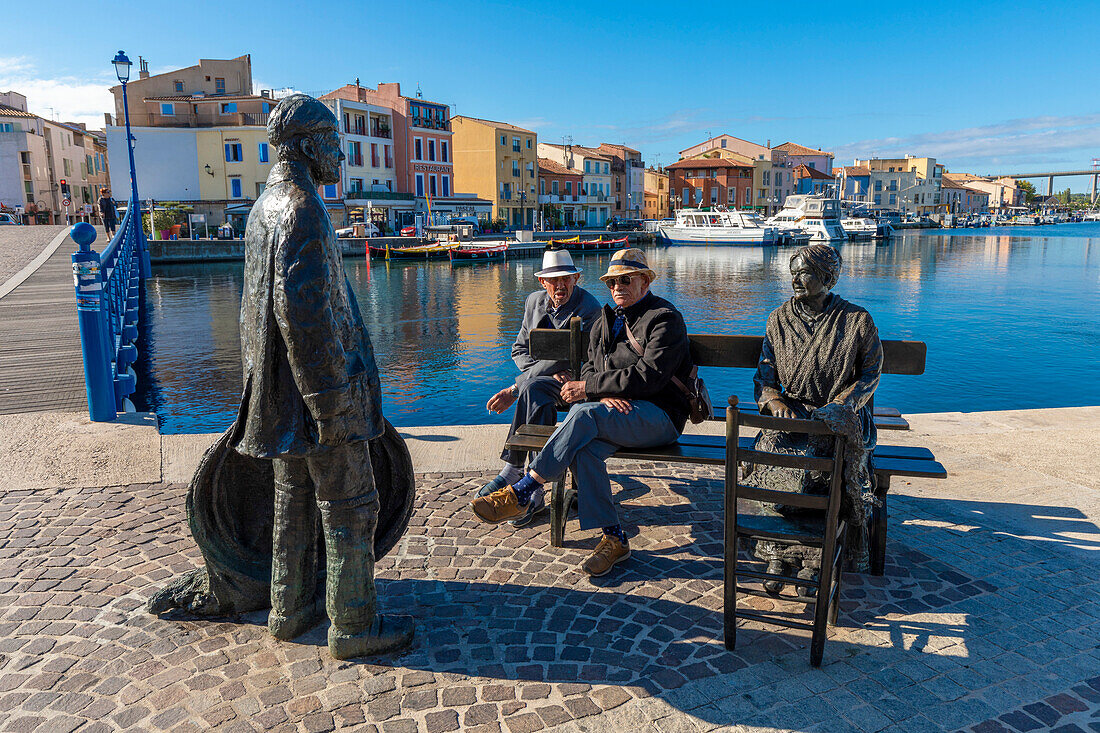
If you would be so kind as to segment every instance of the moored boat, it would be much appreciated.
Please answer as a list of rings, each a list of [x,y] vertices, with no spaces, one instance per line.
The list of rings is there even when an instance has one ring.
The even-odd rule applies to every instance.
[[[434,242],[429,244],[404,247],[380,247],[368,244],[368,250],[372,259],[402,259],[407,260],[430,259],[446,259],[450,251],[458,247],[459,243],[443,243]]]
[[[627,246],[628,238],[625,236],[616,238],[606,239],[602,236],[594,240],[580,240],[579,236],[573,238],[561,240],[551,240],[551,244],[556,247],[566,249],[573,251],[588,251],[615,250]]]
[[[509,248],[508,243],[504,242],[488,246],[472,247],[459,247],[453,248],[448,251],[448,255],[452,262],[474,262],[504,259]]]
[[[773,245],[778,242],[778,227],[768,226],[758,214],[718,207],[711,210],[687,208],[677,210],[675,223],[658,226],[663,237],[668,243],[678,245]]]
[[[837,199],[815,194],[800,194],[788,196],[781,211],[766,221],[767,224],[782,229],[799,228],[809,233],[810,241],[819,242],[842,241],[846,239],[846,234],[840,220],[840,203]]]

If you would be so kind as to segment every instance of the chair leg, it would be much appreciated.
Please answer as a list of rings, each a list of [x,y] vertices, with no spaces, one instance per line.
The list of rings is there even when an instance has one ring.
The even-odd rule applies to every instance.
[[[819,667],[822,661],[825,642],[827,637],[828,618],[830,613],[830,606],[828,594],[832,587],[834,567],[832,562],[824,559],[833,556],[836,547],[827,542],[822,549],[822,561],[819,576],[819,585],[814,604],[814,617],[811,644],[811,666]]]
[[[872,510],[871,527],[870,568],[871,575],[884,576],[887,535],[887,494],[890,484],[890,475],[879,476],[875,493],[878,500]]]

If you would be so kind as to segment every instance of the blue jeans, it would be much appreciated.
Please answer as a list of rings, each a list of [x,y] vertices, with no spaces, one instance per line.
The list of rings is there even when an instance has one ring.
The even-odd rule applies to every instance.
[[[626,415],[599,402],[575,404],[565,419],[548,440],[544,448],[530,464],[530,469],[549,482],[558,481],[571,466],[576,478],[581,529],[588,529],[619,525],[605,462],[619,447],[651,447],[671,444],[679,438],[679,432],[664,411],[649,401],[631,400],[632,410]]]

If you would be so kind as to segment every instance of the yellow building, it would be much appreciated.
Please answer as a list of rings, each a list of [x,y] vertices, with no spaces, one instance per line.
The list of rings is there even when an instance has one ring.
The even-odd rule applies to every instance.
[[[646,219],[661,219],[669,216],[671,212],[669,204],[669,189],[668,174],[650,167],[644,171],[644,209],[643,214]]]
[[[228,127],[196,130],[197,166],[199,170],[199,199],[207,201],[255,200],[262,191],[275,158],[274,153],[269,147],[266,127]]]
[[[538,162],[537,157],[537,136],[535,132],[507,123],[455,115],[451,119],[454,168],[454,190],[474,193],[479,197],[493,202],[492,219],[504,219],[509,226],[533,228],[538,203],[537,192]]]

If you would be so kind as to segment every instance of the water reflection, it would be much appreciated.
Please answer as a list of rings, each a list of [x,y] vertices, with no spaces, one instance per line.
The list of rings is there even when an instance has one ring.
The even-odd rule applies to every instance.
[[[908,412],[1011,409],[1100,403],[1097,363],[1100,264],[1096,256],[1100,225],[1062,225],[1040,230],[996,230],[944,233],[906,233],[888,246],[855,243],[843,246],[844,270],[836,292],[871,311],[884,338],[916,338],[929,343],[928,370],[923,377],[884,377],[879,400]],[[461,424],[503,421],[483,409],[487,397],[513,379],[515,371],[509,355],[527,294],[536,288],[537,259],[453,266],[448,263],[375,263],[349,258],[344,261],[375,346],[384,387],[386,415],[397,425]],[[240,391],[238,316],[242,277],[240,263],[158,266],[147,290],[146,347],[138,364],[143,404],[159,413],[165,433],[221,430],[232,421]],[[652,265],[661,274],[653,289],[679,306],[694,333],[761,333],[767,314],[789,296],[788,249],[678,247],[648,249]],[[751,374],[746,370],[709,370],[704,375],[714,394],[751,394]],[[603,302],[608,291],[596,278],[608,267],[609,253],[577,257],[585,285]]]

